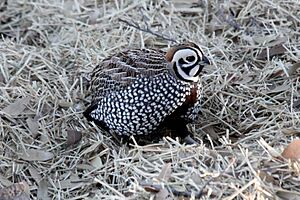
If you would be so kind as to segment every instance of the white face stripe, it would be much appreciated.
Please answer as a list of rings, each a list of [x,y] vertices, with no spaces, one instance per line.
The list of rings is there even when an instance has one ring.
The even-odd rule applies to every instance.
[[[195,76],[197,77],[187,75],[179,66],[177,69],[180,76],[185,80],[196,82],[198,82],[199,78],[199,76]]]
[[[194,77],[198,71],[200,67],[201,66],[197,65],[193,68],[192,68],[189,74],[189,76]]]
[[[186,57],[190,56],[194,56],[195,58],[196,59],[192,62],[194,63],[190,63],[182,65],[182,67],[188,67],[192,65],[196,62],[197,62],[196,58],[198,58],[198,57],[195,51],[190,49],[181,49],[177,51],[176,51],[173,57],[172,61],[176,62],[178,64],[179,59],[183,58],[186,62]]]
[[[202,51],[203,52],[201,48],[199,47],[201,50],[201,52],[199,49],[195,48],[192,49],[196,50],[198,55],[199,55],[201,61],[203,56],[203,55]]]

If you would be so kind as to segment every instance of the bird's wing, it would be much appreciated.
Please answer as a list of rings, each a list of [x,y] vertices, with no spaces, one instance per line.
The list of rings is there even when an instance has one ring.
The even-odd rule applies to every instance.
[[[157,50],[147,49],[142,50],[131,50],[119,53],[108,58],[102,61],[102,63],[95,68],[92,75],[90,88],[92,95],[92,101],[95,102],[104,97],[108,94],[112,92],[120,90],[125,87],[129,85],[139,77],[144,77],[155,76],[167,72],[167,62],[165,58],[165,53],[161,51]]]

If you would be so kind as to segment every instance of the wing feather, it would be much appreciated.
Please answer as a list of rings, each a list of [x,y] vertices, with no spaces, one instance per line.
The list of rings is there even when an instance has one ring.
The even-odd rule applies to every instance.
[[[159,75],[167,72],[167,66],[168,62],[165,58],[165,52],[159,50],[147,49],[142,50],[131,50],[124,52],[119,53],[108,58],[102,61],[102,63],[96,67],[93,71],[91,79],[91,85],[90,85],[92,96],[92,103],[99,100],[107,95],[112,92],[117,91],[126,87],[136,80],[139,77],[146,77]]]

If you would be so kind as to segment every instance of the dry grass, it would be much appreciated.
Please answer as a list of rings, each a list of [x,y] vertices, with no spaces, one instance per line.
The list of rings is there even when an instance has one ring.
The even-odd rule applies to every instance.
[[[286,145],[300,134],[300,80],[299,76],[300,38],[300,3],[296,0],[284,0],[193,1],[189,4],[182,0],[166,1],[135,1],[131,0],[97,1],[22,0],[18,1],[7,0],[0,3],[0,145],[0,185],[4,187],[22,181],[28,184],[31,199],[132,199],[172,199],[184,195],[194,198],[213,199],[300,199],[300,163],[289,162],[278,157]],[[190,40],[201,45],[213,64],[203,78],[203,111],[197,124],[191,126],[200,145],[187,146],[167,137],[158,143],[145,146],[116,146],[110,138],[103,136],[100,130],[88,123],[81,115],[89,100],[86,89],[90,71],[104,57],[115,52],[129,48],[144,47],[167,48],[173,40],[179,41]],[[118,20],[127,21],[136,28]]]

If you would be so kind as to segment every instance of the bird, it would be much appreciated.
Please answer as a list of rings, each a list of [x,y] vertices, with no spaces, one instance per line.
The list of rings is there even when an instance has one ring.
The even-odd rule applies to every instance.
[[[200,111],[201,83],[200,79],[202,69],[211,63],[204,54],[202,49],[196,44],[191,42],[186,42],[175,45],[171,47],[165,52],[159,49],[131,49],[120,52],[103,59],[101,63],[93,69],[89,88],[92,99],[90,104],[83,114],[88,121],[92,121],[106,131],[112,134],[123,137],[130,137],[132,136],[154,138],[159,134],[160,130],[166,129],[171,130],[172,136],[182,138],[189,137],[191,133],[186,126],[196,120]]]

